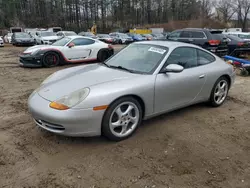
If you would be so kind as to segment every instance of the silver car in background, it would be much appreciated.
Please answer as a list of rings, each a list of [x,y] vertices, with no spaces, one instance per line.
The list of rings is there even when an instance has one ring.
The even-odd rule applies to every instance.
[[[197,46],[185,43],[161,41],[146,41],[131,44],[105,62],[104,63],[79,66],[62,70],[55,73],[45,80],[38,89],[33,92],[29,98],[28,104],[30,112],[38,126],[51,132],[62,135],[71,136],[94,136],[103,135],[111,140],[118,141],[126,139],[136,131],[142,121],[158,115],[201,102],[209,102],[212,106],[217,107],[223,104],[234,81],[235,77],[235,71],[233,67],[211,53]]]

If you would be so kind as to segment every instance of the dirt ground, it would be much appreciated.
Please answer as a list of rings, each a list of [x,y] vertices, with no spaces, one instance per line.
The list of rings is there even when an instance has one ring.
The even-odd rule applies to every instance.
[[[71,187],[75,188],[158,188],[250,188],[250,182],[250,77],[238,77],[225,104],[219,108],[211,108],[203,104],[197,105],[149,120],[144,122],[135,135],[126,141],[116,143],[110,142],[103,138],[71,138],[54,135],[38,128],[34,123],[27,110],[27,100],[32,91],[48,76],[55,71],[69,67],[65,66],[49,69],[25,69],[18,66],[18,53],[22,52],[24,48],[8,47],[0,48],[0,107],[1,111],[0,118],[0,187],[8,188],[17,187],[33,188],[37,187],[42,188],[67,188]]]

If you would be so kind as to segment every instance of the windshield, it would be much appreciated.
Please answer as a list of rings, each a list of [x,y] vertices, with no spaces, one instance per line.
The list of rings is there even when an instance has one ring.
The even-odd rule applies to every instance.
[[[242,39],[237,36],[231,35],[225,35],[230,39],[238,41],[242,41]]]
[[[154,36],[159,37],[165,37],[161,34],[154,34]]]
[[[15,33],[17,39],[18,38],[31,38],[31,36],[27,33]]]
[[[250,35],[244,35],[240,34],[237,36],[243,39],[250,39]]]
[[[125,48],[106,62],[107,65],[110,66],[119,67],[119,66],[135,72],[147,74],[152,74],[158,66],[159,65],[161,61],[165,56],[168,51],[168,49],[169,48],[156,45],[142,44],[133,44]]]
[[[78,35],[74,32],[65,32],[65,35],[68,36],[75,36]]]
[[[86,36],[96,36],[94,34],[90,32],[87,32],[83,34]]]
[[[107,34],[101,34],[99,35],[98,36],[98,37],[103,38],[109,38],[111,37]]]
[[[52,44],[52,46],[65,46],[71,39],[66,37],[64,38],[63,38],[59,40]]]
[[[122,38],[128,38],[130,37],[126,34],[122,34],[122,33],[118,35]]]
[[[50,36],[56,36],[56,33],[52,32],[41,32],[41,36],[45,37]]]
[[[138,34],[133,35],[138,38],[142,38],[142,36]]]

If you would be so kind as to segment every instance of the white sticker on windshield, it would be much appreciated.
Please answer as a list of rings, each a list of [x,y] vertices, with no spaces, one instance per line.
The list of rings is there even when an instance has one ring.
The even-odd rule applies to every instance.
[[[147,51],[155,52],[158,53],[163,54],[167,51],[166,50],[158,48],[152,47]]]

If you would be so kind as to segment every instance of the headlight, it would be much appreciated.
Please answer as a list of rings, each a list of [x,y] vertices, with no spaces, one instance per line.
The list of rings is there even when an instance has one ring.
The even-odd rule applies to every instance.
[[[88,88],[83,88],[85,89],[81,89],[59,99],[53,102],[51,102],[49,106],[54,109],[59,110],[66,110],[71,108],[75,106],[81,102],[89,95],[90,89]]]
[[[35,55],[41,50],[39,49],[34,51],[30,54],[33,55]]]

